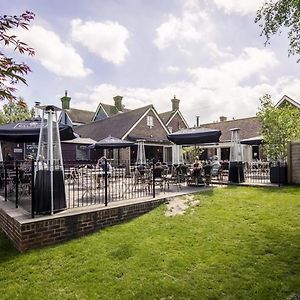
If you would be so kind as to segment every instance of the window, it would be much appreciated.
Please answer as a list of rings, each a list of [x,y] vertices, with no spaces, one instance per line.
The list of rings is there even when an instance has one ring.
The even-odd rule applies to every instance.
[[[153,116],[147,116],[147,127],[148,125],[151,129],[154,125],[153,124]]]
[[[76,145],[76,160],[89,160],[89,150],[87,146],[85,145]]]

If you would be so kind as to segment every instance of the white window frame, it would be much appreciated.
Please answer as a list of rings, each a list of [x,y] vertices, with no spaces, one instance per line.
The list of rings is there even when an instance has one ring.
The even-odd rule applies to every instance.
[[[147,127],[148,125],[151,129],[154,125],[153,120],[153,116],[147,116]]]

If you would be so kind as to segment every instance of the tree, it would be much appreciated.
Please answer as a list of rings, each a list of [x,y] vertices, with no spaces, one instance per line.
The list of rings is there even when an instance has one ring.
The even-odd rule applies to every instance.
[[[266,40],[265,45],[269,43],[271,36],[277,33],[281,33],[282,28],[286,27],[288,31],[289,46],[288,55],[300,55],[300,0],[281,0],[274,2],[271,0],[267,0],[264,4],[258,11],[255,20],[256,23],[263,22],[259,24],[262,29],[261,36],[265,36]],[[300,62],[299,58],[297,62]]]
[[[27,73],[31,71],[28,65],[24,63],[18,63],[13,60],[13,58],[7,57],[4,53],[0,51],[0,100],[8,100],[10,101],[17,100],[17,97],[13,94],[16,92],[16,88],[14,86],[20,82],[27,85],[26,80],[24,77]],[[27,54],[30,56],[34,56],[34,50],[25,43],[19,40],[15,34],[9,34],[9,31],[15,28],[22,28],[28,30],[29,23],[34,19],[34,13],[27,11],[19,16],[9,16],[5,15],[0,17],[0,43],[4,43],[4,46],[8,46],[12,45],[15,51],[17,51],[22,54]]]
[[[300,110],[288,103],[281,107],[275,107],[271,100],[271,96],[266,94],[260,99],[261,103],[257,116],[261,124],[262,128],[262,133],[264,142],[263,149],[266,155],[273,161],[285,161],[287,154],[287,146],[288,142],[300,139]]]
[[[27,104],[21,96],[18,101],[14,101],[10,100],[8,103],[3,105],[3,110],[0,110],[0,124],[11,123],[11,122],[20,121],[33,118],[32,117],[32,113],[29,109],[27,105]]]

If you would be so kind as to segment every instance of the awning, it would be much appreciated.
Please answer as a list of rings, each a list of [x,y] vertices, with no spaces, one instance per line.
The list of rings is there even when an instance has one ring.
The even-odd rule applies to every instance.
[[[134,143],[129,141],[123,140],[110,136],[97,142],[90,146],[88,147],[91,149],[96,149],[94,148],[101,149],[107,149],[124,148],[129,147],[133,145],[134,145]]]
[[[219,130],[201,127],[197,127],[199,128],[194,128],[184,129],[173,133],[168,135],[168,139],[178,145],[195,145],[207,143],[214,143],[219,142],[219,139],[221,135],[221,131]]]
[[[241,144],[252,145],[258,145],[262,144],[263,140],[263,137],[261,136],[255,136],[257,137],[253,137],[246,139],[244,139],[240,141]]]
[[[0,140],[4,141],[21,143],[26,142],[30,143],[39,141],[39,137],[41,124],[41,119],[34,120],[21,121],[5,124],[0,126]],[[78,137],[73,131],[73,130],[70,126],[59,123],[60,140],[70,140]],[[44,126],[48,126],[45,123]]]

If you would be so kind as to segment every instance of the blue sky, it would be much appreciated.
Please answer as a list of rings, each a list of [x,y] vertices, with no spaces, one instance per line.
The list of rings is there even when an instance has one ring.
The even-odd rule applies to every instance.
[[[60,99],[66,89],[72,98],[71,106],[82,109],[95,110],[99,102],[113,103],[113,96],[122,94],[124,106],[134,108],[153,103],[159,112],[170,110],[171,104],[170,100],[174,95],[181,100],[180,107],[189,124],[194,126],[196,114],[200,116],[201,123],[216,121],[222,114],[230,119],[254,116],[259,105],[259,98],[266,93],[271,94],[275,103],[285,94],[300,102],[300,94],[299,65],[294,57],[287,58],[288,42],[284,33],[279,37],[275,37],[268,47],[264,47],[264,40],[260,35],[260,28],[254,23],[255,13],[263,0],[145,0],[35,1],[6,1],[0,0],[2,14],[20,14],[27,9],[37,14],[29,31],[20,30],[15,33],[36,50],[36,55],[32,58],[21,57],[6,48],[6,53],[29,64],[33,72],[27,77],[29,86],[19,86],[18,95],[23,96],[30,105],[39,100],[44,104],[60,105]]]

